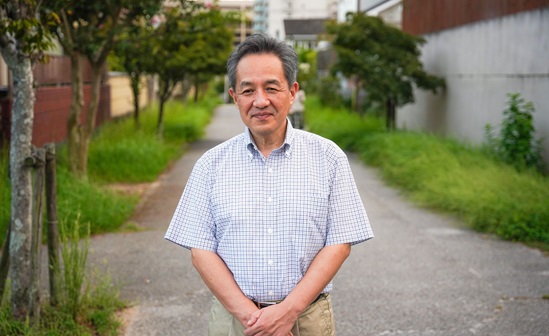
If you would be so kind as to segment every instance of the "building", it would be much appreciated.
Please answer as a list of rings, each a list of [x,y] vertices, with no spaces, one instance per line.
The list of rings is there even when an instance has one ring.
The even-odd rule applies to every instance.
[[[263,33],[281,40],[286,40],[286,32],[284,24],[284,19],[336,19],[338,14],[338,0],[318,0],[314,1],[300,0],[254,0],[254,19],[253,30],[257,33]]]
[[[235,28],[234,43],[236,46],[243,41],[254,32],[252,26],[254,10],[253,12],[254,4],[254,0],[221,0],[217,3],[221,9],[225,11],[238,11],[242,13],[242,17],[239,25]]]
[[[364,9],[364,10],[367,15],[379,17],[387,24],[391,25],[398,28],[402,28],[402,8],[403,10],[402,0],[385,0]]]
[[[549,61],[549,0],[507,1],[495,0],[403,0],[403,16],[402,27],[405,32],[425,37],[426,42],[422,49],[422,63],[427,71],[446,79],[447,89],[443,94],[435,95],[421,91],[415,91],[416,102],[398,110],[398,125],[403,128],[433,132],[478,144],[484,141],[485,125],[490,124],[498,128],[502,120],[502,113],[506,107],[508,93],[519,93],[527,101],[532,102],[535,108],[534,123],[538,138],[543,138],[544,158],[549,162]]]
[[[318,35],[325,33],[325,27],[326,19],[284,19],[284,27],[286,35],[286,40],[291,43],[295,47],[308,49],[312,49],[316,47],[318,43]]]

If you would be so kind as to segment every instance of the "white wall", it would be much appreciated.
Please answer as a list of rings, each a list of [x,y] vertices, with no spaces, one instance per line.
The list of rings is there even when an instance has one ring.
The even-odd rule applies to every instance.
[[[398,123],[401,128],[432,131],[476,143],[481,143],[484,138],[484,127],[488,123],[498,127],[502,120],[502,113],[505,108],[508,93],[520,93],[524,99],[533,103],[535,108],[534,119],[538,137],[544,137],[544,157],[549,163],[549,8],[545,8],[467,25],[424,36],[427,41],[422,50],[422,61],[427,71],[445,78],[447,86],[446,93],[437,96],[421,91],[416,91],[416,102],[405,106],[398,111]]]

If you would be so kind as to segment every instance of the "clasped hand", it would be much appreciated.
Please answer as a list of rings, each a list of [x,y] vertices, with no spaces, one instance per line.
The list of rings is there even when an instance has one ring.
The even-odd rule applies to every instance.
[[[282,304],[277,304],[256,311],[251,314],[250,318],[247,322],[245,331],[245,335],[250,336],[293,336],[291,330],[297,319],[289,311],[285,310]]]

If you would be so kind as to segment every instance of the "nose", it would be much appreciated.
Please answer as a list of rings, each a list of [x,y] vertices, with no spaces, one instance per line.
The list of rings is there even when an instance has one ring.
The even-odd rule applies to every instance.
[[[264,90],[257,90],[254,99],[253,105],[257,108],[263,108],[267,107],[270,103],[270,102],[266,93]]]

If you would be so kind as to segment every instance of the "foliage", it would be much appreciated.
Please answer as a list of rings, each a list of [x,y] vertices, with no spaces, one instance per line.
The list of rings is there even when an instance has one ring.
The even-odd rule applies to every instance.
[[[56,34],[66,53],[78,52],[87,57],[91,64],[102,65],[122,32],[126,28],[137,24],[140,20],[149,18],[157,12],[162,2],[158,0],[113,0],[101,1],[73,0],[71,1],[60,1],[45,8],[47,13],[53,13],[59,16],[62,24],[51,31]]]
[[[161,140],[155,136],[155,117],[158,111],[156,107],[144,111],[142,128],[136,132],[131,119],[124,119],[102,126],[92,142],[90,150],[90,178],[86,180],[78,178],[69,172],[67,166],[66,147],[60,146],[57,152],[58,211],[59,217],[69,221],[79,220],[83,226],[90,224],[91,234],[96,234],[121,230],[126,228],[125,224],[138,202],[138,197],[112,191],[103,185],[110,183],[136,183],[153,181],[174,160],[181,155],[185,144],[200,137],[211,116],[213,109],[221,100],[212,94],[197,103],[184,104],[175,101],[167,104],[165,137]],[[9,181],[7,170],[8,159],[5,151],[0,154],[0,200],[10,203]],[[9,224],[10,212],[9,207],[0,207],[0,246],[3,241]]]
[[[333,107],[334,108],[343,107],[343,98],[340,92],[340,86],[339,79],[333,75],[329,75],[324,77],[320,79],[319,90],[318,90],[320,101],[323,106]]]
[[[148,69],[152,67],[150,53],[147,46],[151,44],[150,39],[153,39],[153,27],[150,19],[143,24],[138,24],[128,27],[122,35],[121,33],[121,38],[114,47],[109,62],[116,66],[118,71],[123,71],[127,73],[129,77],[133,95],[134,115],[134,121],[138,129],[140,125],[139,116],[140,109],[139,102],[139,98],[141,91],[141,79]]]
[[[159,76],[159,93],[160,105],[157,129],[158,136],[163,135],[163,105],[171,97],[173,90],[177,84],[185,80],[195,83],[202,83],[209,80],[216,74],[224,73],[226,60],[232,47],[232,32],[228,26],[232,21],[232,17],[221,12],[219,8],[214,6],[206,9],[202,4],[192,1],[180,0],[180,6],[165,9],[163,13],[163,22],[155,31],[153,42],[149,48],[154,67],[149,70]]]
[[[100,87],[108,56],[117,42],[125,27],[135,25],[141,20],[145,20],[157,12],[162,3],[162,0],[117,0],[97,1],[78,0],[74,1],[64,1],[59,5],[46,7],[46,13],[57,13],[62,24],[52,30],[57,37],[65,53],[71,60],[71,76],[72,96],[69,117],[67,123],[68,135],[67,140],[69,164],[71,172],[83,177],[87,176],[88,145],[94,130],[100,95]],[[82,55],[88,61],[91,67],[91,95],[85,118],[81,118],[84,108],[83,77],[82,67]]]
[[[346,150],[358,150],[357,144],[365,135],[384,131],[385,128],[381,119],[368,115],[361,115],[353,113],[341,106],[335,107],[323,106],[318,96],[309,96],[306,102],[306,116],[308,128],[310,131],[321,135],[330,139]]]
[[[101,128],[97,136],[91,144],[89,164],[91,179],[100,183],[117,182],[153,182],[172,160],[182,153],[183,148],[181,144],[190,142],[200,137],[203,133],[203,129],[210,119],[212,108],[211,104],[219,101],[213,98],[196,103],[189,103],[185,105],[179,102],[171,101],[166,106],[166,122],[163,139],[159,140],[155,133],[155,118],[159,107],[149,108],[142,112],[143,124],[140,130],[136,131],[129,119],[120,120]]]
[[[55,13],[39,16],[38,12],[42,3],[41,1],[29,0],[16,2],[12,1],[0,1],[0,47],[5,48],[12,47],[18,49],[19,56],[45,62],[48,60],[47,56],[44,52],[53,46],[52,38],[53,37],[48,28],[58,26],[59,20]],[[57,3],[61,1],[50,1],[45,3]]]
[[[514,94],[508,94],[508,99],[507,107],[503,113],[504,119],[501,126],[499,137],[494,134],[494,130],[490,124],[486,125],[486,130],[487,148],[496,157],[520,170],[527,168],[534,168],[541,172],[545,168],[541,154],[542,148],[542,139],[535,140],[535,131],[533,114],[535,110],[532,102],[527,102],[517,93]]]
[[[346,22],[338,23],[333,22],[327,25],[328,32],[333,35],[333,45],[338,56],[334,69],[349,77],[358,77],[360,86],[368,93],[370,100],[378,102],[387,107],[387,124],[389,128],[394,128],[396,119],[395,108],[414,101],[413,85],[424,90],[429,90],[435,93],[445,85],[443,79],[431,75],[424,71],[420,58],[420,46],[426,42],[422,37],[410,35],[396,28],[385,24],[380,18],[369,16],[364,13],[348,13]]]
[[[549,251],[549,179],[531,171],[518,171],[509,165],[495,161],[485,155],[481,149],[463,145],[456,141],[420,133],[406,132],[394,132],[388,133],[364,129],[359,131],[357,115],[344,111],[338,111],[337,116],[333,110],[308,106],[308,125],[312,131],[333,139],[344,148],[358,152],[366,163],[379,167],[385,179],[393,185],[403,188],[410,197],[421,205],[445,211],[461,218],[473,228],[480,231],[495,234],[504,239],[525,242]],[[308,102],[315,101],[310,96]]]
[[[312,94],[317,93],[318,87],[317,53],[315,50],[307,49],[297,49],[299,64],[299,69],[297,77],[297,80],[300,86],[300,89],[302,89],[308,94]]]

